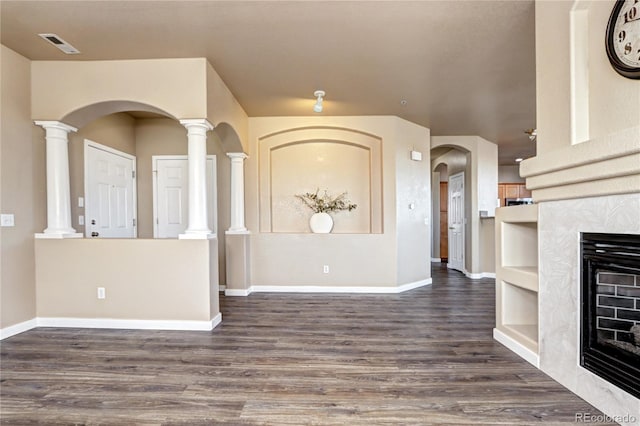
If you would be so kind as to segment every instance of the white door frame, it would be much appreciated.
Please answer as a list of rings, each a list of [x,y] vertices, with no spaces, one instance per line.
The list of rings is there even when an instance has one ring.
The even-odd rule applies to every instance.
[[[152,155],[152,179],[153,226],[153,237],[158,238],[159,231],[158,228],[158,207],[157,200],[158,196],[157,179],[157,160],[188,160],[188,155]],[[217,223],[218,219],[217,210],[217,172],[216,155],[207,155],[205,159],[213,161],[213,170],[215,181],[215,185],[212,185],[212,189],[211,193],[207,193],[207,204],[209,204],[209,197],[212,197],[213,204],[212,219],[214,223],[208,224],[214,235],[217,235]]]
[[[84,210],[87,211],[87,206],[90,201],[90,197],[87,196],[89,192],[89,184],[88,180],[89,172],[89,163],[87,160],[89,147],[97,149],[132,160],[133,180],[132,190],[133,202],[132,210],[134,234],[132,238],[137,238],[138,234],[137,207],[137,160],[135,156],[129,154],[107,146],[95,142],[88,139],[84,139]],[[88,218],[85,213],[85,237],[91,237],[88,225],[86,221]]]
[[[461,239],[461,254],[462,258],[461,263],[462,263],[460,271],[464,273],[466,270],[465,261],[466,263],[466,234],[465,230],[466,226],[466,220],[465,216],[466,208],[465,192],[466,188],[465,181],[465,172],[459,172],[449,176],[448,181],[448,225],[449,230],[448,235],[448,250],[449,248],[447,268],[451,267],[451,261],[453,256],[450,255],[453,244],[452,243],[453,238],[451,238],[451,207],[451,188],[452,190],[451,180],[459,177],[462,181],[462,187],[463,189],[461,194],[462,214]],[[456,268],[450,268],[453,269],[458,269]]]

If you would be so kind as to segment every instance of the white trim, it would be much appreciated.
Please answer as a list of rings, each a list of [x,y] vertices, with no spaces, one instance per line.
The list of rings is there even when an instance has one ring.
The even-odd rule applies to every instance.
[[[359,293],[382,294],[396,294],[432,284],[432,277],[426,279],[400,285],[396,287],[376,286],[322,286],[318,285],[300,286],[252,286],[248,289],[243,290],[239,289],[225,289],[225,296],[247,296],[252,293],[346,293]]]
[[[210,331],[222,321],[222,316],[219,312],[215,317],[208,321],[184,320],[144,320],[122,319],[94,318],[37,318],[37,327],[60,327],[83,328],[131,329],[150,330],[172,330],[195,331]]]
[[[245,229],[246,230],[229,230],[225,231],[225,234],[228,235],[248,235],[252,233],[249,230]]]
[[[59,239],[78,238],[82,238],[85,236],[81,233],[36,233],[34,235],[36,239]]]
[[[493,273],[486,272],[476,273],[471,273],[465,270],[463,272],[467,278],[474,279],[491,278],[495,279],[497,274]]]
[[[90,147],[110,153],[127,159],[132,161],[132,170],[134,174],[132,188],[132,195],[133,199],[132,204],[132,214],[134,222],[133,228],[134,234],[132,238],[138,238],[138,229],[137,206],[138,202],[137,195],[137,160],[136,156],[112,148],[84,138],[84,151],[83,156],[84,166],[84,195],[85,203],[84,205],[85,219],[89,219],[86,215],[88,203],[86,203],[92,201],[87,196],[89,192],[89,163],[87,160],[88,152],[87,148]],[[84,236],[90,238],[91,236],[86,221],[85,222],[85,229]]]
[[[55,318],[39,317],[1,329],[0,330],[0,340],[1,340],[38,327],[84,328],[130,329],[151,330],[171,330],[194,331],[210,331],[222,322],[222,314],[218,313],[215,317],[208,321],[168,320],[136,320],[93,318]]]
[[[432,278],[428,278],[410,283],[406,283],[401,285],[397,287],[397,289],[396,293],[400,293],[421,287],[432,284]]]
[[[493,335],[494,339],[509,349],[534,366],[539,369],[540,368],[539,361],[539,355],[524,346],[512,338],[495,328],[493,330]]]
[[[251,288],[247,289],[233,289],[225,288],[224,293],[225,291],[225,296],[230,296],[235,297],[233,296],[245,297],[249,295],[252,291],[252,289]]]
[[[431,258],[431,262],[434,263],[441,263],[441,258]]]
[[[178,235],[178,240],[208,240],[215,239],[217,238],[216,234],[210,232],[208,233],[192,232],[194,233],[183,233]]]
[[[37,327],[37,319],[35,318],[30,320],[29,320],[10,326],[0,329],[0,340],[2,340],[32,329]]]

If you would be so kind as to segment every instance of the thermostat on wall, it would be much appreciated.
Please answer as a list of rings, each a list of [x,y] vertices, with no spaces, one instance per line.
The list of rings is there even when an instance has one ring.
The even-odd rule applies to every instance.
[[[413,151],[410,151],[411,156],[411,160],[418,161],[422,161],[422,154],[421,152],[412,150]]]

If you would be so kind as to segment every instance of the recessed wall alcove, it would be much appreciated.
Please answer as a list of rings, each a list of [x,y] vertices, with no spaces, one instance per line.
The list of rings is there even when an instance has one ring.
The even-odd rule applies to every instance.
[[[308,222],[312,212],[294,195],[311,192],[327,190],[333,196],[347,191],[349,200],[358,206],[354,211],[331,213],[334,217],[334,233],[382,233],[382,175],[381,156],[382,142],[381,138],[352,129],[332,127],[308,127],[285,130],[259,138],[259,183],[260,232],[287,233],[310,233]]]

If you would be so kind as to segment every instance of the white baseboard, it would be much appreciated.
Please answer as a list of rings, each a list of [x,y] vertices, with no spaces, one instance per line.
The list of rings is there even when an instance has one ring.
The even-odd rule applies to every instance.
[[[94,318],[37,318],[38,327],[62,327],[85,328],[131,329],[154,330],[173,330],[196,331],[209,331],[221,322],[221,315],[219,312],[215,317],[208,321],[182,320],[144,320],[122,319]]]
[[[431,262],[434,263],[441,263],[441,258],[431,258]]]
[[[426,279],[417,281],[410,283],[403,284],[397,287],[397,291],[394,292],[396,293],[400,293],[421,287],[432,284],[432,278],[428,278]]]
[[[386,294],[395,294],[432,284],[432,279],[428,278],[419,281],[403,284],[397,287],[360,286],[322,286],[318,285],[300,286],[273,286],[269,285],[263,286],[259,285],[255,285],[245,290],[236,290],[228,289],[224,292],[226,296],[247,296],[252,293],[322,293],[353,293]]]
[[[495,340],[502,344],[509,349],[534,366],[539,369],[539,355],[527,348],[522,345],[514,339],[495,328],[493,330],[493,336]]]
[[[248,296],[251,292],[251,288],[247,289],[232,289],[226,288],[224,294],[225,292],[225,296],[238,297],[236,296],[243,297]]]
[[[493,278],[495,279],[495,273],[484,272],[478,273],[471,273],[465,270],[464,272],[465,276],[471,279]]]
[[[12,326],[0,330],[0,340],[37,327],[85,328],[128,329],[153,330],[207,331],[211,330],[221,323],[223,314],[219,313],[209,321],[169,320],[141,320],[119,319],[89,318],[68,318],[40,317]]]
[[[29,320],[10,326],[0,329],[0,340],[10,337],[37,327],[37,319],[36,318]]]

